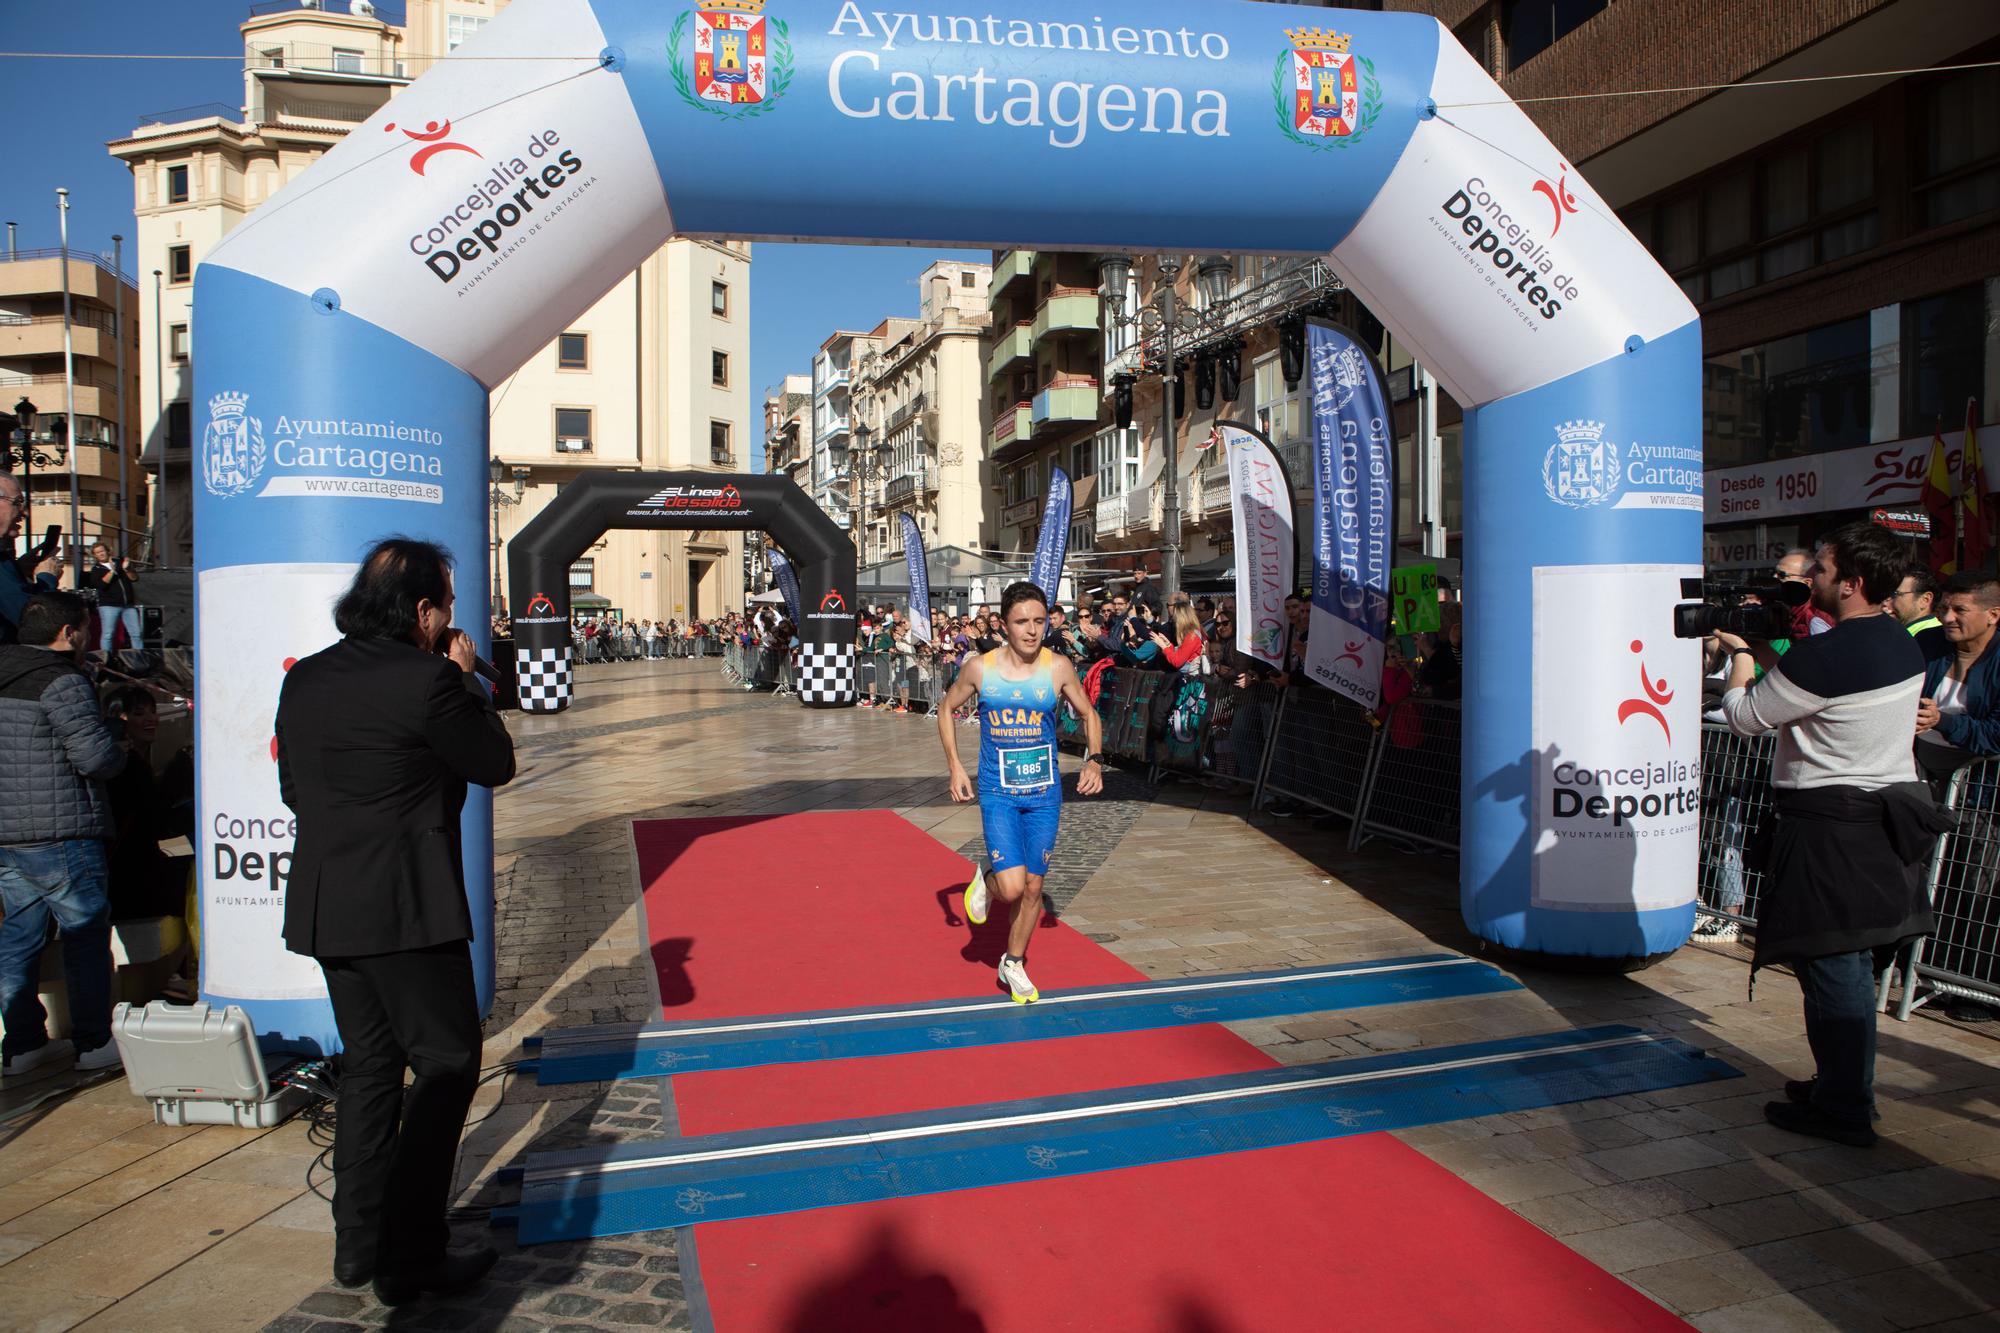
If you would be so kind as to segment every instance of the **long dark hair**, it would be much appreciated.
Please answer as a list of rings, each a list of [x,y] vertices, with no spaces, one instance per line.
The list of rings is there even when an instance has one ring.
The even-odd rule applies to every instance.
[[[336,604],[334,618],[338,631],[346,637],[410,640],[416,627],[418,602],[426,599],[439,608],[447,607],[451,600],[450,571],[454,565],[450,554],[437,543],[396,536],[379,541],[367,554],[353,582]]]

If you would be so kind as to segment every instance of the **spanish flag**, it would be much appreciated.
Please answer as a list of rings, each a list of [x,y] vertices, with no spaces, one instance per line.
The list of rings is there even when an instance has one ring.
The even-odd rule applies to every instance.
[[[1963,565],[1965,569],[1979,569],[1984,566],[1990,541],[1990,513],[1986,502],[1990,491],[1977,442],[1978,411],[1976,399],[1968,398],[1961,466],[1964,534]]]
[[[1957,571],[1958,526],[1953,483],[1942,434],[1942,423],[1940,417],[1926,464],[1922,492],[1922,503],[1932,519],[1929,564],[1934,573],[1945,577]]]

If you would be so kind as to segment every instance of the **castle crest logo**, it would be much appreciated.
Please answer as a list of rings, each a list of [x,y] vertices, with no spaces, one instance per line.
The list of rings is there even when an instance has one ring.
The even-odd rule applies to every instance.
[[[1543,474],[1544,488],[1550,499],[1569,508],[1590,508],[1609,500],[1618,490],[1621,478],[1617,444],[1604,440],[1605,423],[1581,420],[1567,422],[1557,428],[1558,439],[1545,455]]]
[[[668,56],[673,79],[682,99],[694,108],[734,120],[767,113],[782,98],[793,77],[794,62],[786,23],[763,13],[766,0],[707,0],[677,18],[668,37]]]
[[[232,497],[248,492],[262,473],[267,456],[260,419],[247,415],[247,394],[224,392],[211,398],[209,405],[210,419],[204,431],[200,464],[203,483],[210,493],[220,497]]]
[[[1286,29],[1292,48],[1278,57],[1272,83],[1276,117],[1283,133],[1298,144],[1315,149],[1346,148],[1361,140],[1374,125],[1383,107],[1383,95],[1373,62],[1352,50],[1350,35],[1317,28]]]

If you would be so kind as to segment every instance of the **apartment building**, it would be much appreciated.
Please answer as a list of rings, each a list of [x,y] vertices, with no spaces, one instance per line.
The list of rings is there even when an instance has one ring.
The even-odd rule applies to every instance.
[[[438,60],[472,41],[508,0],[407,0],[405,7],[279,1],[256,4],[240,27],[244,62],[243,104],[182,107],[145,117],[132,133],[107,147],[133,170],[139,290],[138,417],[163,561],[186,566],[192,554],[189,454],[193,382],[190,357],[194,268],[223,235]],[[502,468],[490,502],[499,546],[494,568],[505,570],[505,541],[567,482],[591,467],[748,470],[751,416],[748,384],[750,247],[674,240],[653,255],[492,393],[492,451]],[[647,534],[616,532],[571,570],[573,592],[624,615],[657,619],[711,615],[741,605],[742,533]]]
[[[114,552],[145,556],[146,484],[130,445],[140,437],[136,287],[111,259],[72,249],[12,250],[0,255],[0,467],[26,481],[31,510],[22,532],[28,542],[38,541],[48,525],[61,524],[71,553],[102,539]],[[65,370],[64,270],[69,291],[69,370]],[[78,506],[72,517],[70,474],[76,472]]]
[[[988,300],[989,265],[939,260],[920,275],[920,318],[899,337],[864,355],[858,374],[880,412],[881,432],[871,439],[875,465],[865,470],[871,493],[865,508],[867,564],[901,557],[905,547],[900,513],[911,514],[928,551],[953,545],[976,550],[982,543],[987,496],[981,418],[983,383],[981,340],[989,325]]]
[[[854,509],[860,497],[864,480],[873,483],[872,468],[877,465],[872,447],[855,448],[873,441],[880,419],[874,396],[857,376],[860,361],[887,341],[903,337],[916,321],[892,316],[868,331],[838,330],[826,337],[815,355],[812,372],[812,440],[807,485],[812,498],[845,530],[854,531]]]
[[[812,377],[807,374],[790,374],[764,392],[764,471],[787,476],[803,490],[810,492],[810,477],[812,437]]]
[[[990,463],[994,510],[990,544],[1006,559],[1023,559],[1035,549],[1048,483],[1056,466],[1066,469],[1076,487],[1069,550],[1080,553],[1094,550],[1098,436],[1108,411],[1103,374],[1106,338],[1094,255],[1013,250],[996,252],[989,295],[993,321],[986,348],[985,442]]]

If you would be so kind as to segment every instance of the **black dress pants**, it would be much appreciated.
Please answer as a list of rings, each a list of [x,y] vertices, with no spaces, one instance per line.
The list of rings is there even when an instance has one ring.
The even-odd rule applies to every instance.
[[[399,1270],[422,1268],[443,1254],[449,1233],[445,1219],[460,1136],[479,1074],[481,1037],[468,941],[456,941],[422,949],[358,957],[320,958],[344,1051],[335,1125],[333,1215],[345,1249],[359,1256],[370,1251]],[[405,1068],[415,1075],[405,1090]]]

